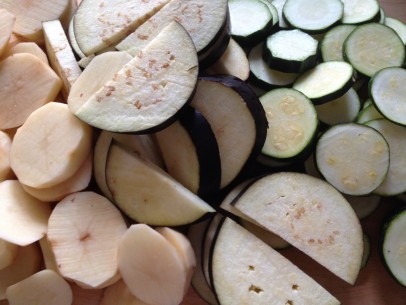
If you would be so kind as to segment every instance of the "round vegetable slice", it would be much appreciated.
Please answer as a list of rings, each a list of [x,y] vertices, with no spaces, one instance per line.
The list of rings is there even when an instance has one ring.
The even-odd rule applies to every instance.
[[[319,170],[326,180],[344,194],[353,195],[364,195],[372,193],[385,179],[389,169],[389,146],[386,140],[379,132],[372,128],[367,126],[351,123],[333,126],[322,135],[318,141],[316,149],[316,163]]]
[[[391,67],[402,67],[405,61],[405,45],[396,32],[388,26],[377,23],[369,23],[358,26],[348,37],[344,43],[344,57],[354,68],[358,72],[371,78],[375,73],[384,68]]]
[[[389,67],[379,71],[370,79],[369,88],[370,96],[377,110],[385,117],[392,122],[402,125],[406,125],[406,89],[405,85],[406,81],[406,69],[395,67]]]
[[[331,29],[325,34],[320,43],[320,50],[323,61],[344,61],[343,54],[343,48],[344,42],[349,35],[356,27],[355,25],[337,25]]]
[[[357,24],[380,20],[379,19],[380,15],[380,8],[378,0],[342,0],[344,4],[344,10],[342,19],[342,23],[349,24]]]

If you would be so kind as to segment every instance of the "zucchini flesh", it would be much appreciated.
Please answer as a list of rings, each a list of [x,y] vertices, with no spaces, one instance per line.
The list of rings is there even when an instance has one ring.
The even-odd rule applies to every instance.
[[[351,123],[347,123],[334,126],[327,130],[320,138],[317,144],[316,151],[316,163],[319,170],[326,180],[344,194],[355,195],[366,195],[372,193],[385,179],[389,169],[389,146],[386,140],[379,132],[372,128],[367,126]]]
[[[405,85],[406,81],[406,69],[394,67],[386,68],[379,71],[374,75],[370,82],[369,87],[370,96],[377,110],[385,117],[389,120],[401,125],[406,125],[406,89]]]
[[[376,119],[368,122],[365,124],[375,129],[383,135],[389,146],[390,158],[390,163],[389,170],[385,179],[381,185],[373,192],[376,194],[386,196],[398,195],[406,191],[406,167],[403,165],[406,164],[406,157],[405,153],[406,147],[406,128],[393,123],[385,119]]]
[[[262,149],[262,154],[276,158],[291,158],[300,154],[312,143],[312,140],[316,134],[318,123],[317,113],[311,101],[304,95],[297,90],[286,88],[280,88],[268,92],[259,98],[264,108],[268,122],[268,128],[266,141]]]
[[[382,118],[384,118],[383,117],[379,111],[377,110],[373,104],[370,104],[368,105],[360,111],[357,117],[356,122],[360,124],[363,124],[371,120]]]
[[[402,67],[405,61],[405,46],[397,33],[391,27],[377,23],[367,23],[359,26],[349,35],[344,44],[344,58],[360,73],[368,77],[372,77],[375,73],[384,68],[391,67]]]
[[[297,28],[310,33],[322,33],[333,26],[340,21],[343,15],[344,6],[341,0],[287,0],[283,8],[283,14],[286,20],[292,27]]]
[[[386,221],[383,228],[383,234],[382,253],[385,264],[393,277],[402,285],[406,287],[406,234],[405,236],[406,228],[406,209],[402,209],[396,212],[395,212],[393,216]]]
[[[401,21],[398,19],[390,17],[386,17],[384,21],[384,24],[390,27],[395,30],[395,31],[399,36],[402,40],[405,45],[406,43],[406,24]]]
[[[351,65],[345,62],[335,61],[331,61],[329,62],[321,63],[312,69],[302,74],[293,84],[293,88],[304,93],[307,97],[311,99],[314,104],[321,104],[335,99],[341,96],[350,89],[353,83],[353,69]]]
[[[242,45],[255,45],[269,34],[269,30],[272,26],[272,13],[262,1],[256,0],[229,0],[228,4],[229,6],[230,17],[232,26],[231,31],[231,35],[236,41]]]
[[[343,48],[344,42],[349,35],[357,26],[351,25],[339,25],[334,27],[327,32],[323,38],[320,43],[320,51],[323,62],[329,61],[333,61],[337,60],[340,61],[344,61],[343,52]]]
[[[342,21],[342,23],[347,24],[358,24],[375,21],[379,20],[380,14],[380,8],[378,0],[341,0],[344,4],[344,11]]]

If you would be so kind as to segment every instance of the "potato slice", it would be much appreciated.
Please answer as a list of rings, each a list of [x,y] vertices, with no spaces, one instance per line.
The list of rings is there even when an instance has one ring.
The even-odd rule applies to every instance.
[[[29,304],[44,305],[72,305],[72,291],[68,283],[59,275],[54,271],[45,269],[36,273],[25,279],[7,288],[6,292],[7,298],[12,305],[25,305]]]
[[[99,305],[149,305],[142,301],[132,294],[122,279],[116,283],[106,288],[102,301]]]
[[[47,236],[44,236],[43,238],[39,240],[39,243],[43,257],[43,263],[46,269],[52,270],[58,273],[60,273],[56,261],[54,254],[48,241]]]
[[[51,208],[49,204],[39,201],[24,191],[19,181],[15,180],[7,180],[0,183],[0,215],[2,216],[2,220],[0,223],[0,238],[21,246],[25,246],[39,240],[46,235],[48,218],[51,213]]]
[[[5,57],[7,57],[15,54],[24,53],[28,53],[33,55],[37,57],[47,65],[49,65],[48,59],[46,54],[39,46],[39,45],[33,42],[21,42],[12,47],[7,49],[3,55]]]
[[[0,56],[2,55],[6,48],[10,39],[15,22],[16,18],[14,14],[11,13],[5,9],[0,8]]]
[[[42,21],[58,19],[69,13],[71,6],[71,0],[54,0],[50,2],[46,0],[22,0],[16,1],[0,0],[0,7],[3,7],[16,16],[16,22],[13,30],[15,34],[22,36],[34,42],[43,42]]]
[[[6,289],[10,286],[26,278],[39,271],[41,267],[42,258],[40,249],[37,243],[33,243],[25,247],[20,247],[14,260],[12,264],[5,268],[0,270],[0,300],[6,299]]]
[[[81,70],[77,62],[64,30],[60,21],[58,20],[49,21],[43,22],[43,28],[47,53],[50,60],[51,67],[55,70],[63,82],[62,95],[66,100],[73,84],[81,74]]]
[[[56,205],[49,219],[47,236],[56,260],[60,273],[66,278],[85,288],[103,288],[119,280],[117,256],[119,241],[127,229],[125,221],[117,208],[106,198],[93,192],[79,192],[66,197]]]
[[[15,244],[8,242],[4,240],[0,239],[0,270],[1,270],[7,267],[12,263],[16,256],[18,252],[19,246]]]
[[[59,201],[69,194],[70,194],[84,190],[89,184],[91,179],[92,173],[92,154],[90,154],[74,175],[68,179],[64,181],[59,184],[52,186],[48,188],[34,188],[24,185],[23,186],[24,190],[31,195],[36,198],[42,201],[46,202],[50,202]]]
[[[6,133],[2,131],[0,131],[0,182],[6,180],[10,175],[11,168],[10,167],[10,154],[11,144],[12,142],[10,136]]]
[[[0,129],[7,129],[21,126],[32,112],[48,102],[52,101],[58,94],[63,83],[53,70],[34,55],[24,53],[15,55],[7,58],[0,62],[0,82],[2,86],[0,93],[0,103],[2,110],[0,113]]]
[[[10,161],[11,167],[22,184],[36,188],[45,188],[57,185],[73,176],[89,155],[91,151],[92,139],[92,131],[91,127],[82,122],[73,115],[69,110],[66,104],[51,102],[38,109],[30,116],[22,127],[18,129],[12,144]]]

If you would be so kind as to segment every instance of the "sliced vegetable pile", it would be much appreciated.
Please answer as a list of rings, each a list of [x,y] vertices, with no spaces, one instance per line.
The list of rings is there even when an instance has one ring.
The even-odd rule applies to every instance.
[[[208,304],[341,304],[337,298],[277,251],[292,245],[344,281],[354,286],[362,267],[368,263],[370,242],[359,221],[374,212],[383,196],[401,199],[406,190],[406,116],[405,23],[386,15],[376,0],[351,1],[329,0],[140,0],[132,1],[98,0],[18,1],[0,0],[0,203],[0,304],[105,305],[121,304],[180,305],[191,285]],[[388,269],[401,285],[405,285],[406,271],[401,265],[406,261],[405,242],[400,233],[405,228],[405,213],[402,209],[382,226],[382,256]]]

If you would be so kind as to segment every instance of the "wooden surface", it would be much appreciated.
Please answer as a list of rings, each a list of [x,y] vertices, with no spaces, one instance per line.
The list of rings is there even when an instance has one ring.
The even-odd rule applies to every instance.
[[[345,305],[406,305],[406,288],[398,284],[388,273],[385,268],[379,255],[379,234],[381,227],[383,217],[399,203],[392,199],[384,199],[377,210],[370,216],[361,221],[364,231],[371,239],[371,256],[365,268],[361,270],[355,285],[352,286],[337,278],[328,271],[295,249],[291,248],[280,252],[317,281]],[[394,17],[406,22],[406,0],[380,0],[380,4],[387,16]],[[207,304],[195,293],[193,289],[190,289],[181,305],[203,305]]]

